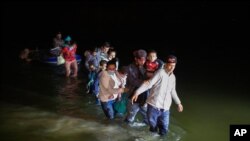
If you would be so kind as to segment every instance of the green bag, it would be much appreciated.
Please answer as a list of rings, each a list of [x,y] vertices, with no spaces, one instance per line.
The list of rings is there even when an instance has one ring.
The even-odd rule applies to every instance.
[[[114,108],[117,113],[121,114],[125,114],[127,109],[126,107],[127,105],[128,97],[127,99],[127,94],[123,93],[120,101],[116,101],[114,104]]]

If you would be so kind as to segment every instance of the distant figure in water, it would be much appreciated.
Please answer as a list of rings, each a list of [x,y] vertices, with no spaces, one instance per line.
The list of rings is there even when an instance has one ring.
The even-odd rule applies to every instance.
[[[26,49],[22,50],[19,56],[20,59],[26,62],[31,62],[32,60],[29,56],[31,52],[28,48],[24,48]]]
[[[58,56],[60,54],[61,50],[64,46],[64,39],[63,41],[61,32],[59,32],[55,35],[57,36],[53,39],[53,47],[50,51],[51,54],[55,56]]]
[[[63,41],[61,32],[59,32],[55,35],[57,36],[53,39],[53,46],[54,48],[59,47],[61,47],[61,49],[64,45],[64,39]]]
[[[38,48],[37,48],[33,50],[31,50],[27,48],[24,49],[20,52],[19,57],[22,61],[26,62],[30,62],[36,60],[40,59],[39,58],[39,52]]]
[[[67,36],[65,40],[66,43],[64,48],[63,48],[61,52],[65,60],[66,77],[69,77],[71,72],[71,67],[73,70],[73,77],[77,77],[78,69],[77,63],[75,55],[77,50],[77,45],[76,43],[71,41],[71,37],[69,36]]]
[[[177,105],[177,109],[180,113],[181,112],[183,111],[183,107],[179,98],[176,91],[176,80],[175,76],[173,72],[175,68],[177,62],[177,58],[175,56],[171,55],[169,56],[168,56],[166,60],[166,64],[164,69],[161,69],[154,74],[152,78],[147,81],[144,82],[135,92],[131,100],[133,102],[132,103],[137,100],[138,96],[145,91],[149,89],[150,89],[150,93],[146,101],[148,105],[147,108],[147,114],[150,127],[150,131],[154,133],[158,133],[161,135],[166,135],[168,132],[169,123],[170,109],[172,98]]]

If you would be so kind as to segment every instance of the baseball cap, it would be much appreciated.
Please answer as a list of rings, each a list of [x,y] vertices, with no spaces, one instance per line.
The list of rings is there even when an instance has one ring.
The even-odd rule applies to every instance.
[[[147,52],[145,50],[141,49],[138,50],[134,52],[134,57],[138,58],[142,58],[142,57],[146,58],[147,54]]]

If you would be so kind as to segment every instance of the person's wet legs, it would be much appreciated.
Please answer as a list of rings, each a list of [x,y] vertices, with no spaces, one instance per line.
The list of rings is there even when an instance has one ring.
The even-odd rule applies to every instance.
[[[77,77],[78,69],[77,61],[75,60],[71,63],[73,70],[73,77]]]
[[[137,113],[140,109],[139,104],[138,103],[134,103],[132,104],[131,100],[129,100],[127,106],[127,112],[128,110],[127,115],[124,121],[128,123],[129,123],[133,122],[135,117]]]
[[[160,115],[159,111],[152,106],[150,105],[148,105],[147,113],[150,129],[148,129],[152,132],[157,133],[158,131],[157,123],[158,121],[159,113]]]
[[[113,106],[114,100],[110,100],[112,101],[105,102],[101,102],[101,104],[103,111],[105,115],[108,119],[114,119],[114,110]]]
[[[169,119],[169,114],[170,114],[169,110],[167,111],[161,112],[161,114],[159,118],[158,119],[159,134],[162,135],[166,135],[168,133]]]
[[[65,61],[65,67],[66,73],[66,77],[69,77],[70,75],[70,68],[71,62],[69,61]]]

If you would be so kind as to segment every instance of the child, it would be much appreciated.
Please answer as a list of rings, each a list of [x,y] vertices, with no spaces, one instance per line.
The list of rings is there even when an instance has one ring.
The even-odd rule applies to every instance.
[[[73,70],[73,77],[77,77],[78,69],[77,61],[76,60],[75,56],[77,49],[77,44],[74,42],[72,42],[70,36],[68,36],[65,40],[66,44],[64,48],[62,49],[61,53],[63,56],[65,60],[66,77],[69,77],[71,72],[71,68],[73,68],[74,72]]]
[[[93,94],[95,95],[96,99],[96,105],[101,105],[100,100],[98,97],[99,93],[99,83],[100,77],[102,72],[106,70],[107,62],[108,61],[102,60],[101,60],[99,64],[99,69],[95,78],[96,78],[94,81],[94,85]]]
[[[125,88],[127,76],[127,74],[125,70],[125,66],[124,68],[123,66],[121,70],[120,68],[117,72],[116,71],[117,75],[121,81],[120,89],[121,88]],[[122,93],[118,94],[118,101],[122,100],[121,99],[121,94]]]
[[[88,79],[87,88],[87,92],[85,93],[91,93],[89,94],[93,93],[94,89],[94,80],[96,79],[97,75],[97,71],[96,67],[95,67],[93,62],[91,60],[89,63],[89,70]]]
[[[116,111],[116,116],[121,117],[123,117],[125,115],[126,111],[126,107],[128,99],[126,98],[128,97],[126,93],[119,93],[117,97],[117,99],[114,105],[115,113]],[[116,72],[116,73],[118,77],[121,81],[120,89],[121,88],[125,88],[127,78],[127,74],[125,68],[126,67],[123,67]]]
[[[157,52],[154,50],[152,50],[148,52],[148,54],[147,59],[145,63],[146,75],[148,79],[152,78],[154,74],[154,72],[161,68],[162,68],[163,64],[163,63],[164,62],[159,59],[157,59]]]

